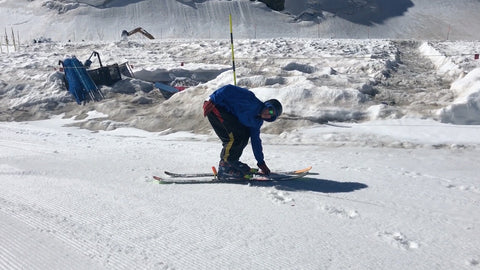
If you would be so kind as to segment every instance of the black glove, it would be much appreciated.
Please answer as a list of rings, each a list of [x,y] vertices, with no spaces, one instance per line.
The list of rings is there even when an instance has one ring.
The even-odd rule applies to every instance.
[[[209,100],[207,101],[205,101],[203,105],[204,114],[204,118],[206,116],[215,109],[215,104],[213,103]]]
[[[261,170],[264,175],[268,175],[272,172],[270,170],[264,161],[262,163],[258,163],[257,165]]]

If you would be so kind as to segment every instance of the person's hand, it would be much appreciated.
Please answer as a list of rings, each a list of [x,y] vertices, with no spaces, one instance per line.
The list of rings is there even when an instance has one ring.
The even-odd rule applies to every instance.
[[[270,169],[268,167],[265,162],[261,162],[263,163],[258,163],[257,165],[261,170],[263,174],[268,175],[271,173]]]
[[[203,105],[204,114],[204,118],[206,116],[215,109],[215,104],[213,103],[209,100],[207,101],[205,101]]]

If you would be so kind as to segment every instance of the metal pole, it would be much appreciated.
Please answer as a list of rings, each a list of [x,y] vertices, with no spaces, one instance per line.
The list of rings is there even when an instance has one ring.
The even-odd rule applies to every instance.
[[[230,27],[231,45],[232,63],[233,68],[234,84],[235,86],[236,84],[236,71],[235,64],[234,51],[233,34],[232,20],[232,16],[231,13],[229,17],[230,23]]]

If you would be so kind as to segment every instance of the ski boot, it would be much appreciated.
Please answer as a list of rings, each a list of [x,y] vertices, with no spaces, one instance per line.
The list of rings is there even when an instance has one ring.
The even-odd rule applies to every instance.
[[[235,180],[248,179],[250,175],[251,174],[247,173],[243,170],[236,164],[233,164],[237,162],[227,162],[223,160],[219,162],[219,167],[217,175],[218,179],[222,181]]]
[[[251,175],[258,172],[258,169],[251,168],[251,167],[244,163],[239,161],[238,161],[231,162],[233,166],[235,166],[236,167],[246,175]]]

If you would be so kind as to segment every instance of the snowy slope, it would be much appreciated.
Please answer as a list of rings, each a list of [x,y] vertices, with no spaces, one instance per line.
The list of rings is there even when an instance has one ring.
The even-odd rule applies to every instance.
[[[441,0],[434,3],[427,0],[404,0],[393,3],[384,0],[352,1],[342,1],[320,0],[316,1],[294,0],[286,1],[286,11],[276,12],[269,9],[262,3],[248,0],[227,1],[217,0],[202,1],[184,0],[154,0],[132,1],[123,0],[105,1],[65,1],[51,0],[31,1],[1,0],[0,25],[9,29],[13,27],[24,41],[45,37],[58,41],[98,40],[103,41],[119,40],[122,30],[128,31],[140,26],[158,38],[224,38],[225,34],[220,29],[228,31],[228,15],[233,14],[236,36],[240,38],[301,37],[310,38],[375,38],[476,40],[480,39],[478,28],[480,18],[477,14],[480,4],[477,0]]]
[[[0,268],[9,269],[316,269],[478,269],[480,259],[480,218],[479,214],[480,188],[477,165],[480,161],[478,135],[480,127],[453,127],[432,122],[384,122],[356,125],[349,129],[334,127],[318,127],[305,136],[309,141],[263,136],[267,161],[273,169],[293,169],[312,164],[315,174],[304,180],[283,183],[247,184],[161,185],[151,182],[151,174],[163,175],[162,171],[207,172],[216,161],[220,145],[214,137],[180,133],[164,136],[154,133],[128,129],[95,133],[75,128],[60,127],[73,121],[57,118],[52,120],[20,123],[0,123]],[[243,159],[252,164],[254,156],[247,150]],[[437,139],[433,134],[442,134],[446,140]],[[410,138],[413,129],[416,139]],[[103,115],[91,114],[94,118]]]

